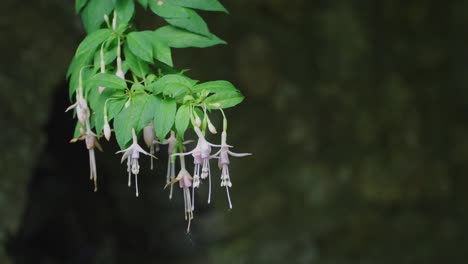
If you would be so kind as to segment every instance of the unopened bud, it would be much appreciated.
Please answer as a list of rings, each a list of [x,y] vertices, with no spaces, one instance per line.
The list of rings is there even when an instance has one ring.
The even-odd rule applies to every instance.
[[[197,127],[201,127],[200,126],[202,122],[198,115],[195,113],[195,124]]]
[[[105,89],[105,87],[103,86],[99,86],[98,88],[99,94],[102,94]]]
[[[115,10],[114,13],[112,24],[112,29],[115,30],[116,30],[117,18],[117,13]]]
[[[165,3],[161,0],[158,0],[157,3],[158,6],[161,6]]]
[[[118,70],[116,73],[116,77],[117,76],[122,79],[125,80],[125,75],[123,71],[122,70]]]
[[[129,107],[131,103],[130,98],[125,104],[125,106],[123,107],[128,108]]]
[[[208,118],[208,127],[209,131],[213,134],[217,134],[217,132],[215,127]]]
[[[108,122],[105,122],[103,129],[104,131],[104,135],[107,141],[108,140],[109,142],[111,135],[111,130],[110,126]]]
[[[149,124],[149,125],[144,128],[143,133],[144,140],[147,146],[147,147],[151,147],[152,144],[155,139],[155,135],[154,128],[152,123]]]
[[[109,18],[107,14],[105,14],[104,17],[105,22],[108,24],[109,24]]]

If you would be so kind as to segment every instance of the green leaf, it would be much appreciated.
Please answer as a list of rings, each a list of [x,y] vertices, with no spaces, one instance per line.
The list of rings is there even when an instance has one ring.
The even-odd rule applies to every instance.
[[[87,66],[91,66],[92,59],[94,55],[93,53],[86,53],[79,56],[74,56],[67,71],[67,77],[68,79],[71,75],[76,73],[80,71],[83,67]]]
[[[91,108],[94,112],[93,115],[95,122],[96,129],[96,133],[99,135],[102,131],[104,124],[104,106],[107,100],[107,112],[109,122],[121,111],[126,101],[124,98],[118,99],[108,99],[112,97],[123,97],[124,93],[120,90],[106,88],[102,94],[99,94],[97,87],[91,90],[88,99],[90,103]]]
[[[85,29],[88,34],[98,30],[104,21],[104,15],[109,15],[112,10],[113,10],[114,6],[114,0],[89,0],[89,2],[84,8],[82,12],[82,18]]]
[[[177,112],[175,119],[175,125],[177,132],[177,134],[183,138],[183,136],[189,124],[190,116],[190,106],[186,105],[181,105],[183,106],[180,106]]]
[[[190,79],[184,76],[177,74],[169,74],[162,77],[152,84],[149,87],[154,94],[158,94],[162,93],[167,96],[176,97],[180,97],[190,92],[191,88],[194,84]]]
[[[189,15],[189,17],[183,18],[165,18],[165,19],[168,23],[177,27],[182,28],[195,33],[207,36],[211,36],[212,35],[209,31],[208,27],[204,20],[194,11],[190,9],[186,9],[186,11]]]
[[[160,102],[157,106],[153,123],[154,124],[155,132],[160,141],[163,141],[171,129],[174,123],[177,108],[176,107],[176,101],[173,99],[159,99],[158,97],[154,97]]]
[[[154,58],[170,66],[173,66],[171,51],[170,47],[165,43],[159,40],[154,36],[152,39]]]
[[[75,56],[79,56],[86,53],[94,53],[95,50],[105,41],[111,36],[112,32],[112,30],[108,29],[100,29],[96,31],[95,31],[87,36],[80,44],[77,49]]]
[[[127,43],[131,52],[143,60],[149,62],[153,62],[153,57],[152,36],[152,32],[150,31],[143,31],[139,32],[133,32],[127,35]]]
[[[146,126],[147,126],[154,116],[154,114],[159,105],[159,101],[153,96],[145,94],[138,94],[131,98],[131,102],[129,108],[125,108],[115,117],[114,124],[114,128],[118,144],[123,149],[132,138],[132,127],[138,133]]]
[[[146,10],[148,6],[148,0],[138,0],[138,1],[142,7]]]
[[[238,92],[221,92],[208,97],[204,102],[209,110],[210,109],[227,108],[232,107],[242,102],[244,98],[244,96]]]
[[[143,78],[149,73],[150,69],[150,68],[147,63],[136,57],[130,50],[126,44],[124,47],[125,62],[126,61],[129,67],[133,73],[137,76],[141,78]]]
[[[204,36],[197,34],[172,26],[168,25],[169,26],[164,26],[154,31],[156,38],[167,43],[168,46],[175,48],[183,48],[192,47],[203,48],[212,46],[220,44],[226,44],[226,42],[211,34],[208,36]]]
[[[193,92],[197,93],[201,92],[206,91],[210,93],[232,92],[238,92],[238,91],[234,86],[233,84],[227,81],[221,80],[217,80],[219,81],[212,81],[196,85],[192,89]]]
[[[156,111],[160,106],[161,101],[157,97],[150,95],[144,95],[148,98],[147,99],[145,104],[140,106],[142,110],[139,120],[137,124],[137,129],[140,130],[147,126],[154,119]]]
[[[101,86],[108,88],[119,89],[123,90],[127,89],[127,86],[125,81],[119,77],[113,74],[103,73],[99,73],[94,76],[88,81],[87,85],[96,87]]]
[[[153,0],[149,2],[150,9],[157,15],[164,18],[186,18],[190,17],[190,15],[187,11],[188,9],[182,7],[166,5],[167,4],[159,5],[158,4],[158,0]]]
[[[75,8],[76,14],[79,14],[80,12],[86,4],[87,4],[88,0],[75,0]]]
[[[133,0],[116,0],[115,9],[117,13],[117,24],[119,25],[126,24],[130,21],[134,14],[135,8],[135,4]]]
[[[169,5],[173,5],[192,8],[197,9],[208,11],[219,11],[223,12],[228,13],[228,12],[221,3],[217,0],[165,0],[165,3]]]

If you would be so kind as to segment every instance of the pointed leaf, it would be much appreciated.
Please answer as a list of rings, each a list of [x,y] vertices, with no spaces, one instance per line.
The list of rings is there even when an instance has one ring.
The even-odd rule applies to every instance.
[[[126,24],[130,21],[134,14],[135,8],[135,4],[133,0],[116,0],[115,9],[117,13],[117,24],[120,25]]]
[[[125,147],[130,140],[132,140],[132,127],[136,132],[137,134],[153,119],[156,108],[159,103],[153,96],[145,94],[137,94],[136,96],[132,97],[130,105],[128,108],[123,108],[121,112],[115,117],[114,122],[114,128],[118,144],[121,148],[125,148]]]
[[[149,73],[150,69],[147,62],[145,62],[138,58],[131,52],[127,45],[125,45],[124,48],[124,53],[126,61],[131,71],[137,76],[141,78],[145,77],[148,73]]]
[[[209,110],[210,109],[227,108],[232,107],[242,102],[244,98],[243,95],[238,92],[221,92],[208,97],[204,102]]]
[[[190,9],[186,9],[186,11],[189,15],[189,17],[183,18],[166,18],[166,21],[170,24],[180,28],[185,29],[191,32],[192,32],[206,36],[210,36],[211,34],[209,31],[208,27],[204,20],[194,11]]]
[[[165,43],[157,39],[153,34],[152,42],[153,48],[154,58],[170,66],[173,66],[171,51],[170,47]]]
[[[112,30],[108,29],[102,29],[95,31],[87,36],[79,45],[75,56],[79,56],[85,53],[94,53],[95,50],[105,41],[111,36],[112,32]]]
[[[127,89],[127,86],[125,81],[119,77],[113,74],[103,73],[99,73],[94,76],[88,81],[87,85],[92,86],[98,87],[101,86],[108,88],[120,89],[123,90]]]
[[[139,32],[133,32],[127,35],[127,43],[131,52],[143,60],[149,62],[153,62],[153,57],[152,36],[152,32],[150,31],[143,31]]]
[[[176,101],[173,99],[159,99],[159,97],[155,97],[160,102],[157,106],[153,123],[157,137],[162,141],[170,131],[174,123],[176,112]]]
[[[164,18],[186,18],[190,17],[189,13],[187,11],[188,9],[182,7],[176,6],[167,5],[163,3],[162,5],[159,5],[157,0],[153,0],[149,2],[150,9],[157,15]]]
[[[183,48],[192,47],[203,48],[212,46],[220,44],[226,44],[226,42],[211,34],[208,36],[204,36],[190,32],[189,31],[172,26],[168,25],[157,29],[154,33],[157,39],[165,42],[169,46],[175,48]]]
[[[161,93],[167,96],[175,97],[179,97],[184,95],[190,92],[191,87],[195,84],[188,78],[184,76],[177,74],[169,74],[162,77],[148,87],[155,94],[159,94]]]
[[[186,7],[203,10],[208,11],[219,11],[223,12],[228,13],[227,11],[221,3],[217,0],[165,0],[165,3],[169,5],[173,5]]]
[[[175,125],[177,132],[177,134],[183,138],[183,136],[189,124],[190,116],[190,106],[186,105],[181,105],[183,106],[180,106],[177,112],[175,120]]]
[[[221,80],[217,81],[212,81],[196,85],[192,89],[193,92],[198,93],[204,91],[206,91],[210,93],[231,92],[236,92],[238,91],[234,86],[233,84],[227,81]]]
[[[84,8],[82,12],[82,17],[83,23],[87,33],[91,33],[99,29],[104,21],[104,15],[109,15],[114,7],[114,0],[89,0],[88,4]]]

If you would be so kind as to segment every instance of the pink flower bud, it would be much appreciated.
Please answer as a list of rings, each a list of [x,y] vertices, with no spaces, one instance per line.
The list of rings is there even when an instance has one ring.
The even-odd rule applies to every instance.
[[[99,94],[102,94],[105,89],[105,87],[101,86],[99,87],[98,88]]]
[[[109,141],[111,136],[111,130],[110,126],[108,122],[105,122],[103,129],[105,138]]]
[[[155,136],[154,128],[152,122],[149,125],[144,128],[143,133],[144,140],[147,146],[147,147],[151,147],[151,144],[152,146],[155,139],[156,135]]]
[[[208,127],[209,131],[213,134],[217,134],[217,131],[215,127],[208,118]]]
[[[122,70],[118,70],[116,73],[116,77],[117,76],[122,79],[125,80],[125,75],[123,71]]]

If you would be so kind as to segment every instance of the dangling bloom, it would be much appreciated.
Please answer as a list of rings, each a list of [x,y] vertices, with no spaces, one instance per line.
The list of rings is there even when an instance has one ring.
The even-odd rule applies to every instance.
[[[232,183],[230,179],[229,170],[229,165],[230,163],[229,156],[240,157],[248,156],[253,154],[249,153],[236,153],[229,151],[230,146],[227,143],[227,132],[223,130],[222,135],[221,142],[221,149],[211,157],[218,158],[218,165],[221,171],[221,186],[226,188],[227,195],[230,209],[232,209],[232,205],[230,197],[229,190],[232,186]]]
[[[75,142],[84,140],[87,148],[89,152],[90,176],[90,181],[91,179],[94,183],[94,190],[96,193],[97,189],[97,175],[96,164],[95,153],[94,149],[96,148],[102,151],[102,148],[97,140],[97,138],[95,134],[91,131],[89,120],[86,120],[86,127],[87,131],[85,132],[83,128],[81,126],[80,129],[81,136],[77,138],[73,138],[70,142],[71,143],[75,143]]]
[[[134,129],[132,127],[132,133],[133,141],[132,145],[128,148],[127,149],[116,152],[117,153],[124,153],[121,160],[121,164],[126,158],[127,160],[128,183],[129,188],[131,185],[131,173],[133,173],[135,177],[136,194],[137,198],[139,196],[137,176],[140,168],[138,160],[140,156],[140,153],[142,153],[156,159],[156,157],[149,153],[148,153],[139,146],[137,140],[138,142],[137,137]]]
[[[108,122],[107,115],[105,115],[104,118],[104,125],[103,130],[104,136],[109,142],[111,135],[111,130],[110,126]]]
[[[87,103],[83,95],[83,85],[82,74],[82,70],[81,68],[79,75],[78,88],[77,86],[76,93],[76,102],[65,110],[65,112],[67,112],[72,109],[76,108],[77,117],[80,123],[84,125],[88,120],[89,122],[90,112]]]
[[[164,140],[161,144],[164,145],[168,145],[168,160],[167,167],[166,184],[168,184],[175,179],[175,158],[172,156],[174,152],[174,150],[177,145],[178,141],[176,135],[174,131],[171,131],[170,134],[169,138]],[[169,199],[172,199],[173,190],[173,186],[171,185],[170,193],[169,195]],[[188,140],[183,142],[183,145],[187,144],[192,142],[192,140]],[[159,143],[159,141],[156,142]]]
[[[171,182],[167,183],[165,187],[163,188],[165,188],[169,185],[173,186],[174,183],[179,182],[179,187],[182,189],[184,198],[184,206],[185,220],[189,221],[188,222],[187,231],[188,234],[190,231],[190,227],[191,221],[193,218],[193,212],[191,199],[190,194],[190,189],[189,189],[192,185],[192,178],[189,172],[186,170],[185,165],[185,158],[181,156],[180,161],[181,165],[181,169],[176,178],[172,179]]]
[[[76,98],[77,101],[72,105],[68,107],[65,111],[66,112],[67,112],[72,109],[74,109],[76,108],[77,117],[80,122],[80,123],[85,124],[88,119],[89,119],[90,115],[90,111],[87,104],[86,100],[81,96],[82,95],[77,93]]]
[[[156,147],[156,151],[159,151],[159,142],[160,141],[156,140],[156,135],[155,135],[153,123],[151,122],[150,124],[143,129],[143,136],[145,143],[150,149],[150,154],[154,155],[155,151],[155,147]],[[152,171],[154,166],[153,163],[153,159],[151,159],[151,163],[150,168]]]
[[[121,46],[120,48],[121,43],[120,38],[118,38],[117,53],[117,67],[116,76],[117,76],[122,79],[125,80],[125,75],[123,71],[121,55]]]
[[[213,157],[210,156],[211,151],[211,147],[220,147],[219,145],[215,145],[208,142],[205,138],[199,127],[195,126],[194,130],[198,137],[197,145],[192,151],[184,153],[174,154],[182,156],[189,155],[191,154],[194,158],[195,169],[194,170],[194,188],[199,187],[200,179],[206,179],[208,176],[209,182],[208,205],[211,200],[211,175],[209,159]],[[201,165],[201,174],[199,173]],[[192,198],[194,195],[192,192]]]
[[[100,56],[100,71],[101,73],[105,73],[106,71],[105,65],[106,67],[105,60],[104,50],[103,48],[104,42],[102,46],[101,45]],[[103,86],[99,86],[98,89],[99,94],[102,94],[105,89],[105,87]]]
[[[90,180],[93,180],[94,184],[94,190],[96,193],[97,189],[97,177],[96,162],[94,149],[97,148],[102,151],[102,149],[98,142],[95,134],[90,131],[89,130],[86,134],[85,139],[86,146],[89,151],[90,172]]]

